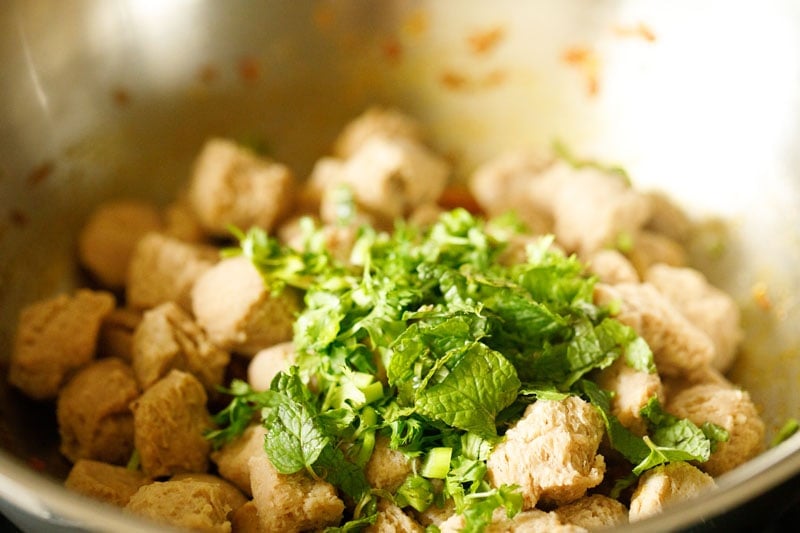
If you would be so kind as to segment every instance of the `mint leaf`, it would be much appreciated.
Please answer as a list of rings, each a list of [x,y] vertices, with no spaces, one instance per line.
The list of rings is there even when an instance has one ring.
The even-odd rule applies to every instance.
[[[491,280],[482,279],[483,288],[480,298],[486,309],[492,312],[496,318],[496,331],[492,331],[494,337],[502,336],[506,343],[510,340],[521,344],[534,343],[539,344],[544,339],[563,333],[567,326],[567,321],[561,316],[542,303],[538,301],[518,287],[496,286],[490,285]]]
[[[447,372],[448,361],[467,346],[482,337],[486,321],[479,316],[459,313],[446,317],[413,313],[406,315],[406,318],[421,317],[425,319],[411,324],[391,345],[391,359],[387,369],[387,377],[390,385],[398,386],[398,399],[402,405],[413,405],[417,389],[432,378],[431,372]]]
[[[729,434],[722,427],[714,425],[707,425],[705,431],[687,419],[681,419],[664,411],[657,397],[653,397],[640,412],[647,421],[651,431],[651,437],[645,437],[644,440],[650,451],[649,456],[635,466],[633,472],[639,474],[648,469],[661,464],[678,461],[693,461],[704,462],[708,460],[712,451],[712,445],[719,440],[727,440]]]
[[[579,388],[601,415],[605,424],[608,438],[613,448],[622,454],[632,464],[638,464],[647,459],[650,452],[649,448],[642,438],[632,432],[621,423],[611,412],[611,404],[610,393],[601,389],[595,382],[585,379],[580,381]]]
[[[270,402],[263,415],[263,424],[268,429],[264,447],[273,465],[280,473],[289,474],[305,469],[310,469],[329,442],[328,436],[323,432],[315,418],[318,414],[308,390],[300,380],[295,366],[288,374],[282,373],[277,376],[270,390]]]
[[[321,477],[341,490],[355,501],[359,501],[370,493],[370,488],[362,468],[348,460],[340,449],[328,445],[322,448],[313,469]]]
[[[422,415],[466,431],[474,432],[483,437],[496,436],[495,417],[501,410],[512,403],[516,397],[520,384],[515,368],[500,354],[479,343],[475,343],[463,350],[457,361],[444,378],[417,391],[415,401],[416,410]]]
[[[626,364],[636,370],[653,374],[657,372],[652,351],[647,343],[643,338],[634,334],[626,340],[624,354]]]

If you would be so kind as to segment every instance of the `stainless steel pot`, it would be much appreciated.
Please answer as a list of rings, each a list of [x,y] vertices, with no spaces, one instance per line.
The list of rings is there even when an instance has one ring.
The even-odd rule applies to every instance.
[[[462,178],[476,164],[510,147],[546,148],[558,138],[579,153],[624,165],[638,187],[663,189],[690,210],[700,225],[692,260],[740,302],[748,335],[731,378],[748,388],[763,411],[770,439],[785,419],[800,416],[800,76],[800,8],[792,0],[749,3],[559,0],[477,2],[454,0],[389,2],[152,0],[75,0],[68,2],[10,0],[0,10],[0,360],[6,363],[20,306],[76,284],[80,279],[73,255],[76,232],[90,209],[106,198],[125,195],[167,201],[186,178],[191,159],[207,135],[265,139],[273,154],[303,175],[327,148],[339,127],[371,103],[394,104],[419,117],[429,126],[434,144],[453,159]],[[144,523],[65,492],[57,483],[69,466],[57,455],[52,407],[27,402],[7,386],[3,371],[0,381],[0,508],[26,529],[144,530]],[[721,478],[718,491],[628,529],[645,531],[681,528],[715,520],[800,472],[800,435]]]

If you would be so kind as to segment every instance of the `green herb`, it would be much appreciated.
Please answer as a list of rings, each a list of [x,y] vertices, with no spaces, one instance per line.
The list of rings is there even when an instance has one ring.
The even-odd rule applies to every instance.
[[[784,423],[784,424],[771,441],[770,446],[773,447],[777,446],[788,439],[800,429],[800,423],[797,419],[791,418]]]
[[[219,429],[206,432],[206,438],[210,439],[215,449],[233,440],[243,433],[246,428],[255,420],[262,407],[266,405],[268,393],[261,393],[252,391],[246,382],[237,379],[232,381],[229,389],[220,388],[220,392],[233,396],[231,402],[222,410],[213,416],[213,422]]]
[[[708,460],[715,444],[719,441],[725,441],[730,437],[723,427],[708,423],[704,424],[705,430],[699,427],[687,419],[681,419],[664,411],[657,397],[653,397],[641,411],[643,417],[647,420],[650,431],[650,437],[643,438],[650,451],[649,455],[633,469],[634,473],[638,474],[657,465],[678,461],[696,461],[703,462]]]
[[[612,165],[594,160],[588,159],[582,159],[576,156],[564,143],[556,139],[553,143],[553,150],[557,157],[562,159],[575,169],[590,168],[615,175],[623,179],[626,184],[630,185],[631,181],[628,172],[622,167],[618,165]]]
[[[590,400],[604,417],[610,442],[639,472],[661,462],[686,457],[703,460],[714,436],[649,406],[646,416],[653,430],[646,440],[628,431],[610,412],[610,396],[589,378],[622,356],[631,367],[651,373],[655,368],[649,347],[632,329],[610,318],[610,312],[591,303],[595,281],[576,258],[551,249],[552,238],[544,238],[527,247],[527,262],[506,266],[497,261],[516,228],[512,223],[489,228],[462,208],[446,213],[427,231],[400,222],[391,234],[361,227],[348,264],[338,262],[326,251],[321,233],[310,220],[303,221],[303,249],[289,249],[258,229],[237,233],[241,252],[252,260],[272,290],[303,290],[305,306],[294,324],[294,343],[298,353],[296,366],[275,378],[269,391],[256,394],[240,381],[231,384],[232,403],[214,417],[220,429],[208,434],[217,446],[229,441],[259,417],[269,433],[264,447],[275,468],[284,473],[303,471],[332,483],[357,504],[340,530],[344,531],[373,521],[378,495],[368,487],[362,468],[369,460],[379,434],[388,438],[391,448],[424,460],[421,470],[409,478],[393,496],[397,504],[421,510],[450,497],[466,520],[467,531],[480,531],[490,522],[493,511],[502,506],[511,516],[521,508],[521,496],[514,487],[492,488],[486,479],[486,461],[493,446],[536,398],[561,399],[574,393]],[[430,480],[444,479],[443,486]]]
[[[141,464],[141,457],[137,449],[134,449],[126,465],[126,470],[136,471],[140,470]]]
[[[403,507],[409,506],[422,513],[434,503],[435,495],[435,490],[433,484],[427,479],[421,475],[410,475],[403,483],[396,492],[395,498],[395,502],[398,506]]]
[[[595,382],[588,380],[581,380],[579,385],[583,393],[599,412],[605,423],[608,438],[613,448],[620,452],[632,465],[636,465],[646,460],[649,453],[649,448],[642,438],[638,436],[622,425],[618,419],[611,413],[611,394],[601,389]]]
[[[265,441],[265,449],[272,463],[280,473],[291,474],[304,469],[311,469],[324,449],[332,439],[323,429],[322,424],[318,421],[319,415],[310,392],[302,383],[293,367],[289,374],[282,373],[277,376],[270,390],[263,417],[263,422],[268,431]]]
[[[273,151],[270,145],[264,137],[255,133],[251,133],[242,136],[237,139],[237,144],[238,144],[248,149],[258,156],[267,157],[271,155]]]
[[[467,506],[463,513],[465,517],[465,526],[461,531],[465,533],[480,533],[491,523],[494,510],[501,507],[505,509],[506,515],[510,518],[519,513],[522,508],[523,500],[521,495],[516,491],[514,487],[504,485],[496,489],[491,490],[483,494],[473,494],[469,496],[476,502],[472,505]]]

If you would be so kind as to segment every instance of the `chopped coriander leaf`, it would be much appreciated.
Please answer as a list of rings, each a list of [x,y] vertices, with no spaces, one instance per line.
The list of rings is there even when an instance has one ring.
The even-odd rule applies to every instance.
[[[218,448],[238,437],[256,418],[262,407],[266,405],[268,393],[261,393],[252,391],[246,382],[239,380],[233,380],[229,389],[221,388],[220,391],[233,397],[230,403],[213,417],[213,421],[220,429],[210,431],[206,433],[206,438],[210,439],[214,448]]]

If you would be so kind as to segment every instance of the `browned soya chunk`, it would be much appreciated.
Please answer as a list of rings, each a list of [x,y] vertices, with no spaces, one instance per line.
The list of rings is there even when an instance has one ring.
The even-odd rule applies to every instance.
[[[133,470],[123,466],[113,465],[96,461],[83,459],[76,462],[72,468],[65,482],[65,487],[76,492],[103,502],[119,506],[125,506],[133,494],[142,486],[151,481],[146,475],[137,470]]]
[[[344,504],[338,496],[334,487],[325,481],[313,479],[304,472],[287,475],[279,473],[270,462],[265,453],[249,459],[252,492],[257,511],[261,531],[288,533],[323,529],[328,526],[337,525],[341,519],[344,508]]]
[[[289,168],[281,164],[258,156],[245,148],[225,139],[211,139],[205,145],[196,160],[188,194],[188,200],[199,222],[208,233],[218,236],[229,236],[231,226],[245,229],[256,226],[269,231],[286,214],[292,203],[294,177]]]
[[[755,456],[762,450],[765,427],[752,400],[747,392],[731,386],[713,383],[702,383],[682,390],[669,398],[666,406],[668,411],[682,418],[687,418],[699,426],[709,421],[722,427],[730,434],[728,440],[717,444],[708,461],[698,465],[700,469],[713,476],[718,476],[742,464]]]
[[[592,530],[620,525],[628,522],[628,509],[619,501],[600,494],[593,494],[557,508],[554,512],[562,522]]]
[[[320,197],[320,215],[324,222],[334,223],[338,191],[343,186],[348,187],[359,212],[367,214],[384,223],[388,223],[399,217],[410,215],[416,208],[436,201],[444,189],[450,172],[449,165],[420,142],[404,138],[391,138],[376,136],[365,141],[355,153],[341,163],[325,160],[316,167],[311,177],[312,183],[316,184]]]
[[[124,286],[127,276],[128,264],[139,239],[150,231],[158,231],[162,225],[160,214],[154,205],[136,200],[119,200],[104,204],[95,210],[81,231],[78,248],[80,262],[100,284],[111,289],[119,289]]]
[[[119,359],[110,358],[96,361],[83,368],[65,385],[59,395],[57,405],[57,417],[61,440],[60,451],[73,462],[79,459],[92,459],[109,463],[122,464],[128,461],[133,451],[133,417],[129,406],[139,395],[139,390],[131,368]]]
[[[114,298],[110,293],[79,290],[72,296],[60,295],[48,300],[35,303],[23,309],[21,313],[9,370],[9,382],[31,397],[38,400],[53,399],[71,374],[91,361],[95,355],[98,333],[102,319],[114,309]]]
[[[744,335],[740,323],[740,311],[732,297],[714,286],[698,271],[690,268],[670,266],[666,264],[658,264],[649,268],[645,276],[646,281],[654,286],[688,319],[697,327],[708,335],[715,348],[715,354],[711,364],[718,371],[727,373],[735,358],[739,344]]]
[[[185,309],[191,309],[190,290],[199,276],[214,265],[220,253],[214,248],[187,243],[166,235],[153,232],[146,235],[138,242],[129,265],[126,291],[127,303],[132,308],[142,310],[151,308],[163,303],[173,301]]]
[[[653,352],[655,363],[662,377],[692,376],[704,371],[710,366],[714,356],[714,347],[709,337],[691,322],[663,295],[650,283],[622,283],[611,286],[600,283],[595,287],[594,300],[597,305],[606,305],[619,304],[620,310],[615,316],[620,322],[633,328],[648,344]]]
[[[217,386],[222,385],[225,369],[230,359],[229,354],[217,347],[208,340],[203,330],[194,322],[189,314],[174,303],[168,302],[145,312],[142,321],[136,329],[133,338],[133,368],[140,386],[145,390],[173,369],[183,370],[192,374],[199,379],[208,392],[213,392]]]
[[[541,502],[558,505],[571,502],[583,496],[589,488],[596,486],[602,481],[605,470],[605,460],[597,451],[605,431],[605,427],[596,409],[578,397],[571,396],[561,401],[539,400],[529,406],[522,417],[506,434],[506,439],[494,448],[487,461],[489,479],[496,487],[506,484],[519,486],[524,499],[524,509],[531,509]]]
[[[211,454],[211,458],[217,466],[220,476],[234,484],[247,495],[251,495],[251,485],[249,460],[254,456],[265,455],[264,444],[266,429],[260,424],[252,424],[239,437],[227,443]]]
[[[422,125],[413,118],[394,108],[371,107],[346,125],[336,139],[334,145],[334,154],[338,157],[345,159],[354,153],[368,140],[376,136],[386,137],[390,139],[403,138],[413,140],[422,141],[424,134]]]
[[[245,497],[237,490],[222,480],[209,475],[197,476],[176,477],[167,481],[157,482],[142,486],[130,499],[126,506],[126,511],[149,518],[160,523],[196,531],[219,533],[229,533],[232,529],[230,518],[234,511],[246,503]]]
[[[260,273],[246,256],[238,256],[223,260],[205,273],[197,282],[192,292],[193,312],[199,325],[205,330],[211,342],[224,349],[250,356],[265,348],[292,339],[294,317],[301,305],[300,294],[288,287],[276,295],[266,286]]]
[[[691,498],[716,486],[712,477],[686,462],[677,462],[658,466],[644,473],[640,478],[636,489],[631,498],[629,518],[631,522],[637,521],[662,511],[669,505]]]
[[[207,471],[210,442],[204,435],[212,425],[206,406],[207,396],[202,384],[193,375],[173,369],[168,375],[157,382],[146,391],[132,405],[134,416],[135,446],[139,454],[143,471],[153,478],[187,472],[203,472]]]

